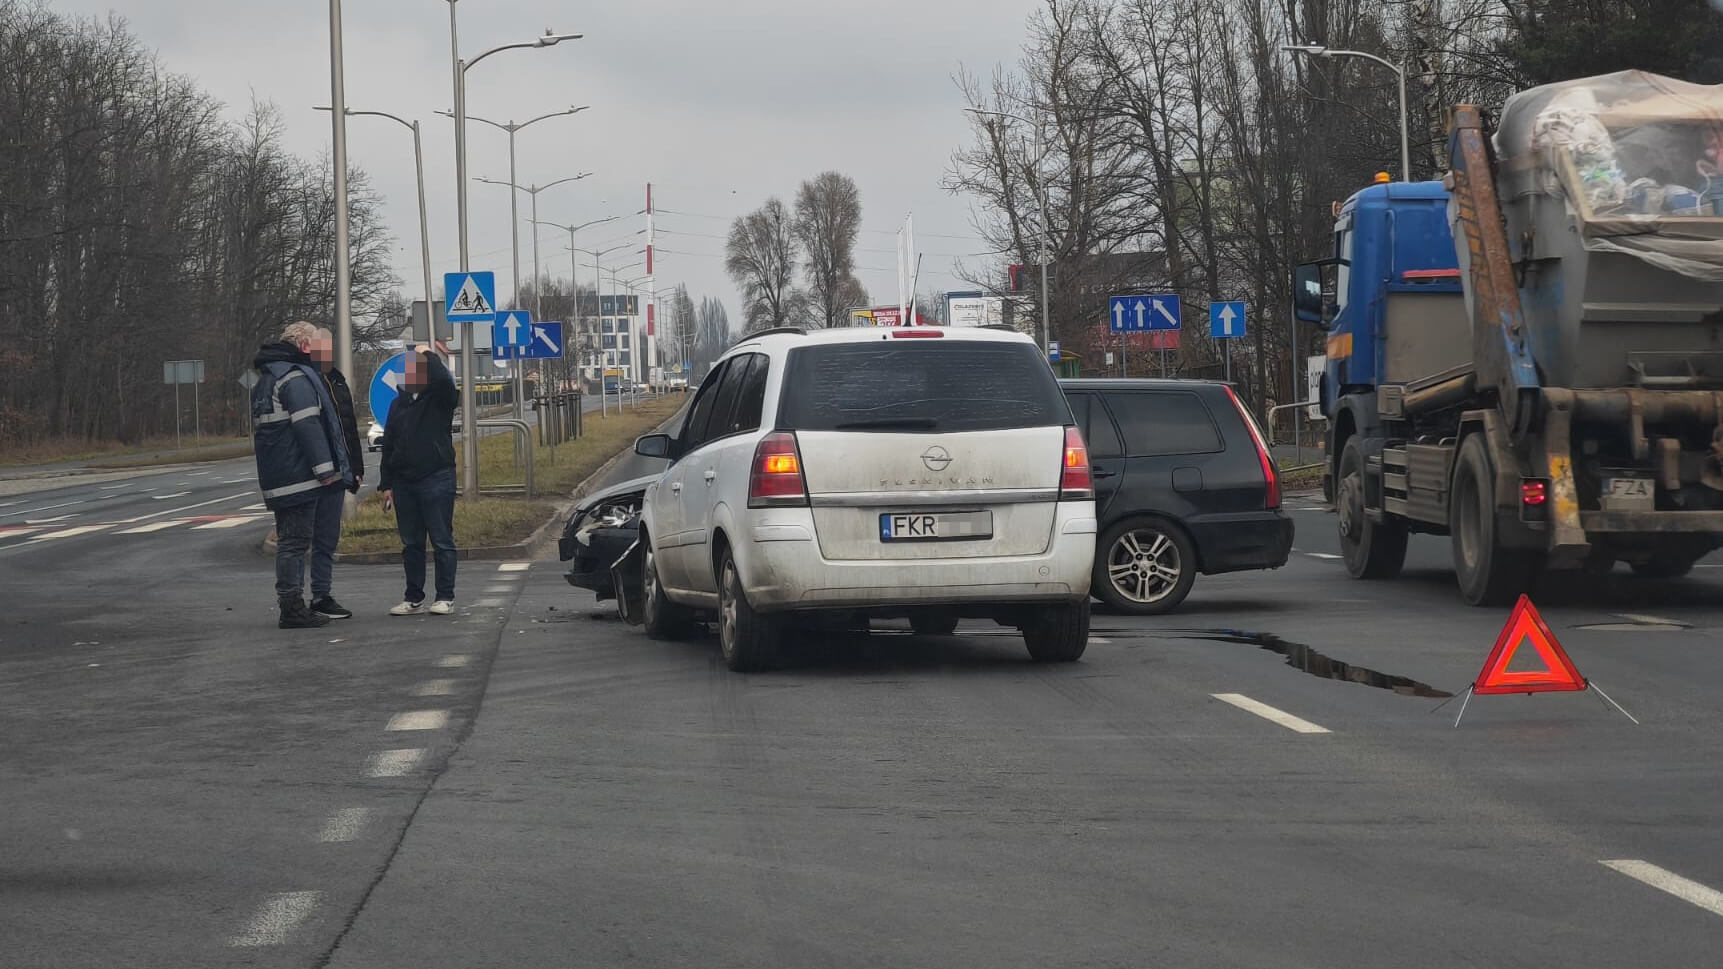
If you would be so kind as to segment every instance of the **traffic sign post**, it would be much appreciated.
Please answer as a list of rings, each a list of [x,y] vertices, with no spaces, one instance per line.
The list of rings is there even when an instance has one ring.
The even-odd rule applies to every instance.
[[[1211,303],[1209,309],[1211,337],[1218,341],[1223,340],[1242,338],[1246,335],[1246,303],[1242,301],[1221,301]],[[1225,362],[1225,379],[1230,383],[1230,344],[1221,344]]]
[[[1048,358],[1050,362],[1056,364],[1061,360],[1061,345],[1059,341],[1049,341],[1048,348]]]
[[[1110,297],[1109,327],[1114,332],[1141,332],[1180,329],[1182,314],[1180,297],[1176,294],[1138,294]]]
[[[164,362],[164,383],[175,386],[176,434],[176,449],[182,445],[181,422],[181,401],[179,387],[183,384],[191,384],[194,388],[194,426],[195,440],[201,444],[201,423],[198,385],[203,382],[205,375],[204,360],[176,360]]]

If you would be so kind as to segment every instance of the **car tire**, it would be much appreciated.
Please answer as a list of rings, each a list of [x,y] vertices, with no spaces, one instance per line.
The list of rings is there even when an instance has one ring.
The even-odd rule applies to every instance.
[[[691,635],[694,625],[692,612],[666,598],[657,567],[657,558],[649,540],[643,535],[641,613],[644,630],[649,638],[659,641],[672,641],[684,639]]]
[[[1338,537],[1344,563],[1352,578],[1367,580],[1395,578],[1402,571],[1407,549],[1409,534],[1404,524],[1396,520],[1373,521],[1366,515],[1363,450],[1358,438],[1353,437],[1345,444],[1340,461],[1340,479],[1335,490],[1334,506],[1336,511]]]
[[[929,615],[911,617],[910,623],[915,635],[930,637],[950,636],[954,633],[959,623],[959,619],[954,616]]]
[[[1530,587],[1541,570],[1542,556],[1535,549],[1504,548],[1497,533],[1493,467],[1482,433],[1466,436],[1458,451],[1450,496],[1449,519],[1453,562],[1462,597],[1473,606],[1505,606]]]
[[[719,595],[720,605],[718,622],[721,653],[727,667],[734,672],[758,672],[768,668],[780,642],[781,625],[776,618],[759,614],[748,603],[732,553],[725,549],[719,569]]]
[[[1085,600],[1079,603],[1063,604],[1047,608],[1043,614],[1022,629],[1028,651],[1033,661],[1041,663],[1065,663],[1078,661],[1085,652],[1090,630],[1090,603]]]
[[[1120,522],[1107,529],[1098,543],[1092,578],[1092,593],[1113,608],[1134,615],[1155,615],[1167,613],[1180,605],[1189,594],[1197,575],[1197,558],[1194,544],[1184,530],[1170,521],[1156,518],[1137,518]]]

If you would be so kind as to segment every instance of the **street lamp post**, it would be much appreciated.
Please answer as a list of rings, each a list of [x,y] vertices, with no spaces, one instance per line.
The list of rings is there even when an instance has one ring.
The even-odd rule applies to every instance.
[[[337,110],[332,112],[333,154],[333,188],[335,208],[334,260],[336,277],[336,367],[345,375],[352,375],[351,266],[344,80],[343,22],[341,0],[330,0],[331,100]]]
[[[626,244],[609,247],[598,251],[570,247],[571,253],[578,252],[594,256],[595,288],[595,299],[598,321],[603,319],[602,299],[603,293],[601,259],[606,255],[628,248]],[[594,351],[595,359],[594,366],[599,370],[598,379],[602,392],[604,359],[601,340],[597,340],[600,324],[595,320],[594,334],[595,342]]]
[[[470,61],[463,61],[459,54],[457,19],[457,0],[446,0],[449,5],[454,108],[457,194],[457,216],[460,270],[470,272],[465,135],[466,122],[465,73],[487,57],[506,50],[549,47],[566,40],[579,39],[584,35],[547,33],[533,41],[504,45],[485,51]],[[476,363],[473,350],[474,325],[466,322],[463,326],[461,364],[463,385],[461,399],[463,433],[462,450],[462,495],[469,500],[478,500],[478,435],[476,411],[473,396],[473,376]]]
[[[569,322],[573,329],[573,334],[577,339],[582,332],[580,308],[578,297],[578,264],[574,245],[576,232],[593,225],[617,221],[618,215],[576,224],[565,225],[548,222],[540,222],[534,218],[536,243],[536,225],[544,225],[568,231],[571,266],[571,297],[574,319]]]
[[[1050,319],[1049,256],[1051,227],[1048,221],[1045,188],[1041,177],[1040,168],[1046,154],[1043,139],[1042,126],[1038,123],[1012,113],[971,108],[964,109],[976,115],[1015,120],[1030,125],[1035,134],[1035,144],[1036,196],[1041,224],[1041,253],[1040,260],[1042,316],[1041,325],[1041,345],[1044,353],[1051,350]]]
[[[1299,53],[1321,58],[1352,57],[1365,59],[1384,66],[1395,72],[1398,83],[1398,88],[1402,175],[1402,181],[1411,181],[1409,142],[1409,118],[1407,104],[1407,72],[1404,63],[1398,64],[1368,52],[1328,48],[1320,45],[1283,45],[1280,50],[1292,53]]]
[[[537,217],[537,196],[543,191],[561,184],[580,180],[588,177],[593,173],[587,172],[555,180],[543,185],[526,186],[481,177],[475,180],[483,183],[512,188],[517,191],[526,191],[531,197],[531,217],[528,222],[533,226],[532,241],[533,262],[532,281],[535,298],[534,316],[539,319],[543,319],[542,304],[542,288],[540,284],[539,271],[541,266],[538,245],[537,227],[541,224]]]
[[[378,111],[365,111],[346,109],[346,116],[372,116],[386,118],[407,127],[413,135],[420,230],[423,283],[427,308],[427,318],[434,321],[434,292],[431,268],[430,248],[421,132],[419,121],[409,121],[390,113]],[[317,106],[314,110],[327,111],[332,109],[327,106]]]

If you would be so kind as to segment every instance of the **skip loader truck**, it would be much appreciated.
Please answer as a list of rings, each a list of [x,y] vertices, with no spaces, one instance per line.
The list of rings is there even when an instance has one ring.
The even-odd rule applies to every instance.
[[[1373,184],[1336,206],[1334,257],[1294,269],[1294,312],[1327,332],[1327,362],[1319,401],[1329,421],[1326,485],[1334,499],[1345,566],[1356,579],[1390,578],[1400,573],[1410,533],[1449,535],[1461,596],[1474,606],[1509,603],[1546,569],[1610,570],[1622,561],[1643,577],[1680,577],[1723,538],[1723,89],[1630,71],[1536,87],[1508,99],[1493,136],[1477,106],[1458,105],[1449,116],[1450,171],[1442,181]]]

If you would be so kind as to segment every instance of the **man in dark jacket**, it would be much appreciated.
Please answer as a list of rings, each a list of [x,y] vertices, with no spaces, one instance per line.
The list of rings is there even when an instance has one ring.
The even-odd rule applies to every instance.
[[[311,558],[311,611],[329,619],[351,619],[352,612],[337,602],[332,595],[334,556],[340,539],[344,505],[342,493],[336,493],[319,501],[316,513]],[[364,452],[360,442],[353,399],[345,376],[335,367],[333,334],[328,328],[319,328],[310,353],[340,418],[344,444],[353,478],[349,491],[357,494],[364,475]]]
[[[307,628],[325,625],[329,620],[311,611],[302,597],[306,554],[312,542],[318,506],[332,498],[338,506],[342,493],[354,483],[337,409],[309,354],[317,335],[314,325],[299,321],[286,327],[280,341],[261,347],[253,363],[261,378],[252,391],[254,447],[260,486],[266,506],[275,512],[277,537],[276,580],[281,628]]]
[[[407,358],[402,392],[389,407],[382,445],[378,490],[386,507],[394,506],[402,545],[406,587],[403,601],[389,611],[396,616],[414,615],[424,609],[425,547],[427,532],[435,555],[435,598],[428,611],[441,616],[452,613],[458,555],[453,534],[455,494],[455,459],[452,438],[452,418],[461,397],[452,376],[432,348],[420,343]]]

